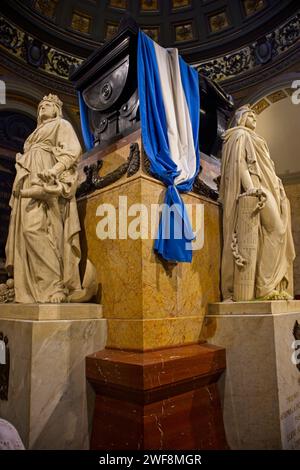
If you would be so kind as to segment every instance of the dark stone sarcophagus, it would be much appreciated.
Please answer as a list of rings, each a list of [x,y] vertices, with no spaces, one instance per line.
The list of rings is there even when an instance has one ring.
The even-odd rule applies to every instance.
[[[137,79],[137,62],[138,26],[132,19],[127,19],[120,23],[119,33],[115,37],[93,53],[86,61],[71,72],[70,79],[81,96],[86,110],[86,123],[92,135],[92,146],[101,149],[140,128],[139,101]],[[204,76],[199,75],[200,98],[201,107],[200,112],[200,150],[210,165],[210,157],[214,160],[213,165],[218,166],[216,163],[221,145],[221,135],[225,129],[233,108],[232,98],[224,92],[221,87]],[[215,187],[212,189],[216,190],[216,184],[212,183]],[[205,159],[201,160],[205,166]]]
[[[137,36],[138,30],[133,26],[127,25],[117,36],[97,50],[79,67],[70,75],[70,79],[74,83],[77,90],[81,93],[88,110],[88,121],[94,137],[94,146],[102,146],[108,144],[119,138],[139,128],[139,104],[137,86]]]

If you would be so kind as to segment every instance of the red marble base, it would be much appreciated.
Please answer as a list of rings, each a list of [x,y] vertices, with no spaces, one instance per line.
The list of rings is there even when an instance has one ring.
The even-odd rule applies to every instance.
[[[225,349],[208,344],[201,344],[167,349],[142,353],[105,349],[86,358],[87,378],[96,392],[96,398],[91,445],[92,449],[105,450],[144,449],[148,450],[169,449],[227,449],[227,446],[217,385],[217,381],[225,369]]]

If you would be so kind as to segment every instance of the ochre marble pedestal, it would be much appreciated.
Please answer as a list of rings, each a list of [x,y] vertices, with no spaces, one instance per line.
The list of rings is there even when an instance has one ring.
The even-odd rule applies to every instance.
[[[41,305],[4,304],[0,306],[0,330],[8,339],[10,369],[9,373],[8,400],[0,400],[0,417],[10,421],[18,431],[26,449],[89,449],[89,431],[94,404],[94,394],[85,377],[85,356],[105,347],[106,335],[106,320],[102,318],[102,310],[100,305],[79,304],[65,304],[61,305],[45,304]]]
[[[270,302],[251,302],[217,303],[209,306],[209,312],[205,319],[203,333],[205,339],[226,348],[227,366],[226,371],[220,382],[220,390],[222,398],[224,423],[229,446],[233,449],[300,449],[300,369],[292,361],[292,357],[295,352],[293,345],[295,339],[294,332],[295,322],[300,323],[300,301],[274,301]]]
[[[113,184],[108,186],[78,200],[78,205],[82,229],[82,245],[84,254],[93,262],[97,270],[98,282],[102,287],[101,303],[103,307],[103,315],[108,321],[108,347],[141,351],[194,343],[198,342],[208,303],[220,300],[219,284],[220,250],[220,208],[218,203],[193,193],[183,194],[183,199],[186,204],[201,205],[204,209],[204,244],[202,249],[193,252],[193,263],[167,263],[159,259],[153,251],[154,239],[157,233],[157,226],[151,226],[151,205],[163,203],[166,189],[162,183],[148,175],[142,163],[138,172],[132,177],[124,176]],[[103,159],[103,166],[100,172],[101,176],[112,171],[127,159],[131,142],[138,142],[141,149],[141,141],[137,132],[103,150],[93,151],[91,155],[82,161],[81,168],[87,163],[91,164],[99,159]],[[112,205],[115,210],[117,226],[116,238],[99,239],[97,235],[97,225],[104,217],[97,215],[97,211],[104,204]],[[144,236],[134,239],[130,236],[119,238],[120,223],[124,225],[122,233],[130,232],[130,225],[140,214],[139,210],[134,216],[129,213],[135,203],[146,208],[140,219],[145,229]]]
[[[107,349],[87,357],[87,377],[96,392],[95,411],[91,444],[92,449],[102,450],[125,449],[129,450],[138,449],[154,450],[163,449],[227,449],[217,385],[217,381],[225,368],[225,350],[211,345],[203,344],[143,353],[127,352]]]
[[[204,243],[202,248],[193,252],[192,263],[168,263],[158,258],[154,252],[153,247],[158,225],[151,225],[152,204],[163,204],[166,188],[162,183],[150,176],[142,157],[141,168],[132,176],[123,175],[118,181],[77,200],[82,228],[82,241],[83,253],[95,264],[102,295],[103,314],[108,322],[107,349],[96,353],[87,359],[87,377],[97,392],[92,440],[92,449],[183,449],[226,448],[226,443],[216,383],[225,368],[225,350],[216,347],[198,344],[204,317],[208,303],[219,300],[220,232],[220,207],[217,203],[194,193],[183,194],[184,202],[204,209],[204,219],[197,236],[204,230]],[[101,178],[115,170],[127,160],[131,142],[138,142],[143,156],[139,131],[102,150],[95,149],[85,157],[80,165],[92,164],[102,158],[103,164],[100,172]],[[116,236],[99,239],[96,227],[107,213],[102,213],[110,204],[116,217]],[[139,215],[141,237],[125,236]]]

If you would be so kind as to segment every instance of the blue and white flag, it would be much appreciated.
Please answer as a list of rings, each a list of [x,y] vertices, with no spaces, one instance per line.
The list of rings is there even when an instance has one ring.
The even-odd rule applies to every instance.
[[[140,105],[141,124],[143,144],[151,165],[151,170],[167,187],[165,202],[165,209],[162,213],[158,234],[154,247],[163,258],[170,261],[181,261],[192,262],[192,252],[191,243],[194,237],[189,219],[179,192],[186,192],[191,190],[196,176],[199,170],[200,161],[198,144],[200,103],[198,76],[197,71],[188,65],[178,54],[178,49],[164,49],[140,31],[138,42],[138,85]]]

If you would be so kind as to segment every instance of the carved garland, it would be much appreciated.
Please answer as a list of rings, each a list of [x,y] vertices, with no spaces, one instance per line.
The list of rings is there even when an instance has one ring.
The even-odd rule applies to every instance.
[[[133,176],[139,169],[140,165],[140,152],[138,143],[134,143],[130,145],[130,152],[127,161],[121,165],[115,170],[102,177],[98,174],[103,165],[103,160],[96,161],[97,163],[84,167],[84,171],[86,175],[86,179],[79,187],[77,191],[77,197],[80,197],[89,194],[97,189],[101,189],[119,180],[122,176],[127,175],[127,177]]]

